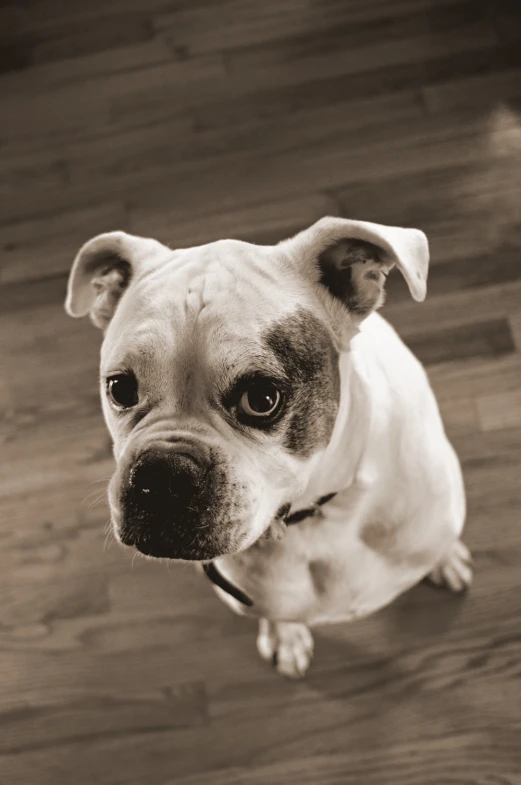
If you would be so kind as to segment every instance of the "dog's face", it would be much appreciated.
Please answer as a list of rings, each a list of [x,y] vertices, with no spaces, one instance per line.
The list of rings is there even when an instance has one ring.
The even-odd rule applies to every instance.
[[[346,348],[360,321],[382,302],[386,271],[397,262],[417,299],[424,297],[427,259],[425,238],[421,233],[335,219],[324,219],[309,230],[273,248],[229,240],[174,252],[157,242],[116,232],[95,238],[80,250],[71,274],[66,310],[77,317],[87,313],[105,332],[101,355],[101,394],[106,422],[113,439],[117,466],[108,490],[114,528],[120,541],[155,557],[204,560],[250,547],[304,490],[331,436],[340,400],[339,351]]]

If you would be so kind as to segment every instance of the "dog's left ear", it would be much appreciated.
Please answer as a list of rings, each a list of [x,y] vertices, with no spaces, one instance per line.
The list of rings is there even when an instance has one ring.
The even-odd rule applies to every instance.
[[[300,266],[301,271],[312,275],[315,280],[326,288],[333,297],[343,303],[355,319],[361,320],[383,304],[385,280],[389,271],[395,264],[404,277],[413,298],[419,302],[425,299],[429,257],[428,244],[425,234],[419,230],[394,227],[347,219],[326,217],[282,244]]]
[[[70,316],[81,317],[90,314],[91,320],[96,326],[105,329],[108,325],[122,296],[131,282],[143,271],[155,267],[160,260],[171,253],[168,248],[155,240],[131,235],[121,231],[115,231],[96,236],[87,242],[79,251],[73,263],[69,278],[65,309]]]

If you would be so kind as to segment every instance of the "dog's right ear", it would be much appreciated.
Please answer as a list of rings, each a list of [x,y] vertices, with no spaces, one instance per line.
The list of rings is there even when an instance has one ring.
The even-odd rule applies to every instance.
[[[144,269],[152,269],[164,255],[170,253],[169,249],[155,240],[130,235],[122,231],[115,231],[96,236],[87,242],[79,251],[73,263],[69,278],[65,309],[70,316],[81,317],[89,314],[92,321],[98,328],[105,329],[114,315],[117,304],[132,279]]]

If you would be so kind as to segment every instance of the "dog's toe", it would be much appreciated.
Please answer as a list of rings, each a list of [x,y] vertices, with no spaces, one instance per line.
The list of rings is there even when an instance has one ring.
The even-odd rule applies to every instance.
[[[303,640],[299,640],[291,643],[284,643],[280,645],[276,653],[276,667],[279,673],[287,677],[297,679],[303,677],[307,671],[310,665],[312,657],[312,648]]]
[[[296,679],[303,677],[310,665],[313,654],[313,636],[305,624],[289,622],[272,622],[262,618],[259,625],[259,632],[257,640],[257,648],[262,658],[273,663],[279,673],[287,677]]]
[[[273,631],[274,625],[265,619],[260,619],[259,624],[259,630],[256,642],[258,652],[262,659],[275,664],[276,650],[277,641]]]
[[[453,592],[461,592],[469,588],[472,582],[473,575],[472,566],[472,558],[469,549],[461,540],[457,540],[452,545],[450,549],[447,553],[438,563],[428,576],[428,580],[437,586],[449,588]]]

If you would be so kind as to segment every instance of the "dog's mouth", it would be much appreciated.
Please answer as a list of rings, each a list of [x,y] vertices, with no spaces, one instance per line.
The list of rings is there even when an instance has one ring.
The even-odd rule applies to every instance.
[[[112,523],[118,541],[125,546],[131,548],[148,557],[160,559],[207,562],[222,556],[229,555],[243,551],[262,539],[281,540],[287,531],[286,523],[291,504],[289,502],[280,506],[273,518],[256,538],[252,537],[251,529],[241,520],[235,517],[203,523],[196,523],[189,526],[181,519],[172,519],[172,515],[166,513],[160,518],[152,520],[140,510],[122,510],[118,505],[111,503]]]
[[[147,525],[148,522],[140,520],[140,516],[130,516],[122,517],[113,514],[113,524],[118,540],[125,546],[136,549],[140,553],[151,558],[186,561],[209,561],[221,556],[236,554],[247,549],[263,539],[280,540],[286,533],[286,517],[290,506],[289,503],[282,506],[258,537],[252,537],[251,529],[235,518],[223,523],[207,524],[194,528],[178,526],[171,522],[160,527]]]
[[[215,527],[219,534],[210,534],[203,529],[193,530],[170,527],[152,528],[144,526],[132,520],[125,520],[115,527],[117,532],[119,541],[124,545],[135,549],[144,556],[160,559],[191,561],[207,561],[237,551],[236,539],[232,534],[221,527]]]
[[[191,561],[208,561],[224,554],[218,550],[205,546],[198,545],[188,549],[180,549],[168,543],[153,541],[140,540],[133,544],[137,551],[142,554],[149,557],[160,559]]]
[[[186,561],[208,561],[221,556],[230,555],[244,550],[253,544],[252,530],[247,520],[234,514],[230,515],[231,510],[223,509],[220,515],[204,521],[186,522],[181,515],[166,514],[160,518],[151,519],[139,512],[112,506],[112,524],[117,540],[123,545],[151,558]]]

